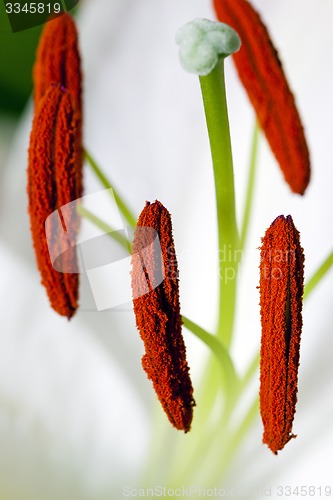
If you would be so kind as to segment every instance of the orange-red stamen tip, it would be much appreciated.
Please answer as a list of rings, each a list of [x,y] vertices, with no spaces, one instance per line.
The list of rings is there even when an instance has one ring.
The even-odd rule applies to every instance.
[[[260,408],[264,429],[263,440],[275,454],[284,447],[287,442],[296,436],[292,434],[292,427],[297,399],[297,385],[300,344],[302,325],[302,308],[304,261],[303,249],[300,244],[299,234],[293,223],[291,216],[279,216],[267,230],[262,242],[261,251],[260,276],[260,299],[262,332],[260,370]]]
[[[239,76],[253,106],[262,129],[279,164],[284,176],[292,191],[303,195],[310,181],[310,156],[301,120],[295,102],[293,94],[289,86],[278,55],[266,27],[257,13],[248,0],[213,0],[216,13],[219,20],[228,24],[238,32],[242,41],[241,49],[233,57]]]
[[[139,218],[133,241],[132,272],[132,282],[133,300],[136,323],[145,347],[145,354],[142,359],[142,365],[152,383],[164,410],[173,426],[186,432],[190,430],[195,402],[193,398],[193,390],[186,358],[186,350],[181,331],[182,322],[180,312],[178,276],[178,269],[172,234],[171,218],[169,212],[158,200],[153,203],[147,202]]]

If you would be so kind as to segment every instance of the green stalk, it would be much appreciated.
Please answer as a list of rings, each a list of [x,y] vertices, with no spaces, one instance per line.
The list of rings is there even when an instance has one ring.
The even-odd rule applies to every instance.
[[[310,279],[305,286],[305,288],[303,298],[304,300],[308,298],[308,297],[316,287],[333,265],[333,252],[331,252],[325,260],[320,266]]]
[[[228,350],[231,344],[235,310],[238,261],[239,240],[236,219],[235,198],[233,166],[230,135],[226,97],[224,73],[224,59],[221,57],[215,68],[206,76],[200,76],[200,81],[210,143],[214,171],[216,198],[218,231],[220,284],[219,289],[219,315],[217,333]]]
[[[212,351],[216,356],[219,361],[223,371],[224,377],[224,384],[228,392],[233,394],[237,392],[238,384],[238,377],[236,372],[231,358],[229,354],[217,337],[209,333],[199,326],[184,316],[182,316],[184,326],[189,330],[207,345]]]
[[[226,473],[239,449],[240,445],[259,414],[259,400],[258,396],[249,407],[240,423],[235,430],[230,432],[228,436],[222,432],[216,439],[217,450],[223,450],[219,457],[218,461],[214,461],[211,468],[211,474],[207,481],[207,485],[216,484],[220,484],[222,479],[222,475]]]
[[[259,368],[260,358],[260,354],[261,353],[257,352],[250,363],[242,379],[241,380],[241,390],[244,391],[253,377],[257,372]]]
[[[253,204],[253,200],[255,181],[258,152],[259,127],[257,122],[255,122],[254,126],[252,144],[252,148],[251,155],[248,178],[245,205],[244,209],[242,225],[240,241],[240,247],[243,252],[245,246]]]
[[[136,225],[136,219],[132,212],[129,208],[126,203],[111,183],[107,177],[106,177],[90,154],[84,149],[84,155],[88,162],[91,168],[101,183],[106,189],[112,189],[115,200],[120,211],[130,226],[135,227]]]
[[[116,241],[127,251],[131,254],[131,244],[127,238],[113,228],[113,227],[106,223],[90,211],[81,205],[77,205],[77,213],[84,217],[100,229],[106,234],[107,234]]]
[[[219,339],[186,317],[182,315],[183,325],[210,348],[213,355],[210,359],[207,369],[207,374],[197,398],[198,406],[195,419],[194,428],[189,439],[186,443],[180,439],[178,445],[174,451],[174,461],[171,461],[170,484],[178,484],[180,476],[185,477],[189,474],[194,466],[194,462],[199,466],[205,454],[209,453],[209,446],[214,441],[214,437],[219,427],[224,426],[228,417],[229,417],[239,392],[239,379],[232,360],[228,352]],[[215,422],[212,429],[212,423],[208,420],[211,410],[215,403],[217,394],[223,389],[224,397],[224,405],[223,418],[218,424]]]

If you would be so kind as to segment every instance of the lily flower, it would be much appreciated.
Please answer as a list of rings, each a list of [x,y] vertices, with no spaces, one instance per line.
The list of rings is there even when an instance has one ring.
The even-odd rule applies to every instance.
[[[140,487],[159,485],[172,488],[171,477],[182,483],[182,453],[192,454],[189,472],[193,486],[206,487],[206,475],[218,461],[225,448],[219,447],[203,467],[195,467],[199,454],[192,438],[197,430],[215,423],[198,418],[203,396],[196,393],[196,414],[191,432],[184,434],[170,428],[139,362],[143,352],[132,309],[102,312],[79,310],[72,322],[65,322],[50,308],[45,292],[39,284],[29,229],[25,176],[33,107],[31,101],[18,123],[11,145],[0,136],[0,144],[8,159],[1,167],[0,252],[2,275],[0,286],[1,307],[0,364],[0,467],[2,492],[7,499],[120,499],[125,492],[139,493]],[[167,1],[98,0],[83,3],[77,20],[85,71],[85,143],[138,215],[144,199],[162,199],[172,214],[178,261],[183,313],[208,330],[214,329],[218,265],[214,219],[214,193],[207,140],[198,83],[180,69],[173,37],[178,27],[195,17],[213,18],[210,4],[201,0]],[[332,69],[327,63],[333,41],[331,26],[332,2],[322,2],[320,8],[310,0],[302,0],[302,16],[297,2],[282,0],[277,3],[258,2],[271,31],[279,36],[279,43],[302,110],[313,161],[313,179],[305,200],[290,196],[273,167],[275,161],[267,148],[261,146],[258,164],[258,185],[255,191],[254,210],[240,278],[235,338],[232,349],[242,376],[260,343],[259,295],[257,291],[260,236],[278,213],[291,213],[301,234],[307,260],[305,282],[323,260],[331,247],[332,181],[330,134]],[[333,376],[331,367],[332,337],[331,279],[327,278],[305,303],[301,368],[298,392],[299,400],[293,431],[298,435],[277,458],[261,443],[262,428],[257,407],[256,418],[222,482],[221,475],[208,486],[260,488],[297,484],[328,485],[331,477],[332,399]],[[227,65],[227,90],[235,168],[236,193],[244,192],[253,110],[244,97],[238,80]],[[202,374],[200,366],[209,351],[184,328],[188,362],[194,387]],[[86,194],[95,193],[101,187],[86,169]],[[257,394],[259,381],[253,380],[253,393]],[[295,25],[302,52],[295,42]],[[243,205],[238,201],[237,214]]]

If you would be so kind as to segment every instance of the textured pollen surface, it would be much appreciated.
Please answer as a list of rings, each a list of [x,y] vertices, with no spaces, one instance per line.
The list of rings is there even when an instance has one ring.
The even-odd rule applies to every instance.
[[[213,0],[218,19],[232,26],[239,34],[242,41],[242,47],[233,57],[239,76],[257,115],[258,120],[264,132],[283,173],[286,181],[294,193],[304,194],[310,179],[310,158],[302,124],[295,102],[294,97],[290,89],[276,50],[265,27],[258,14],[247,0]]]
[[[52,84],[59,84],[68,91],[71,97],[76,121],[77,162],[81,164],[81,168],[76,169],[76,182],[78,198],[82,196],[82,99],[82,91],[81,84],[82,80],[81,65],[78,43],[78,33],[73,18],[68,14],[64,14],[46,23],[42,32],[38,46],[33,71],[35,111],[39,103]]]
[[[44,96],[38,106],[33,123],[30,139],[28,171],[28,190],[29,210],[32,236],[38,267],[52,307],[60,314],[69,318],[73,316],[78,306],[77,302],[78,294],[78,273],[62,273],[57,271],[52,267],[47,244],[45,229],[45,222],[48,216],[56,210],[76,199],[78,194],[76,169],[80,167],[77,160],[76,140],[77,126],[71,98],[68,92],[58,85],[53,85]],[[55,253],[64,255],[64,268],[76,269],[76,256],[74,248],[69,248],[68,241],[74,241],[78,226],[77,218],[74,209],[70,219],[70,227],[66,226],[65,230],[52,235],[51,243],[56,249]]]
[[[52,20],[47,22],[43,30],[38,46],[35,64],[33,70],[35,107],[39,102],[53,83],[58,83],[63,87],[67,89],[71,96],[75,110],[81,110],[81,79],[80,57],[78,47],[78,37],[76,28],[73,20],[69,14],[64,14]]]
[[[291,438],[295,437],[292,433],[292,427],[297,399],[297,382],[302,319],[303,274],[304,262],[303,250],[300,245],[299,234],[294,225],[291,216],[279,216],[268,229],[262,241],[260,271],[260,300],[262,333],[260,371],[260,409],[264,429],[263,440],[275,454],[282,449]]]
[[[186,358],[186,352],[181,330],[182,326],[181,322],[177,264],[172,234],[171,218],[169,213],[159,201],[151,204],[148,202],[140,215],[134,237],[132,263],[132,285],[134,310],[136,318],[136,323],[145,347],[145,354],[142,359],[142,365],[152,383],[164,410],[173,426],[180,430],[189,431],[192,421],[194,401],[193,396],[193,390]],[[147,228],[155,230],[159,238],[161,248],[161,252],[156,251],[156,247],[152,246],[153,234]],[[158,278],[161,274],[165,277],[162,283]],[[148,285],[149,292],[141,295]]]

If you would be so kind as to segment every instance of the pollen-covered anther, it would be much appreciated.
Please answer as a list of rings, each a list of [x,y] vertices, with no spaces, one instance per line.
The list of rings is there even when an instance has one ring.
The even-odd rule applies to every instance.
[[[240,79],[246,91],[257,116],[260,125],[279,164],[284,176],[292,191],[303,195],[310,181],[310,156],[301,119],[296,105],[294,96],[290,88],[277,52],[266,27],[258,14],[249,1],[245,0],[213,0],[217,18],[235,29],[242,40],[242,45],[240,49],[233,57]]]
[[[78,152],[76,139],[77,129],[76,115],[74,111],[70,94],[59,85],[51,85],[39,104],[34,119],[30,138],[28,172],[28,206],[33,243],[38,267],[52,307],[61,315],[71,318],[78,307],[78,274],[74,272],[60,272],[54,269],[50,257],[48,243],[54,247],[52,253],[63,255],[63,265],[65,270],[77,270],[75,247],[67,242],[74,242],[78,226],[78,221],[74,207],[67,221],[67,227],[63,227],[64,221],[60,225],[60,231],[47,237],[45,227],[46,220],[57,209],[62,220],[61,208],[76,200],[78,190],[76,183],[78,176],[77,169],[81,167],[77,159]]]
[[[37,112],[39,103],[49,89],[51,85],[60,85],[63,90],[67,90],[71,97],[76,123],[76,159],[77,163],[75,184],[76,186],[76,198],[81,198],[83,189],[82,184],[82,114],[82,77],[81,64],[78,41],[78,34],[74,20],[69,14],[65,13],[58,17],[48,20],[45,24],[38,44],[33,72],[34,96],[35,112]]]
[[[145,354],[142,359],[142,365],[152,383],[159,400],[171,424],[178,429],[186,432],[190,430],[195,402],[193,398],[193,390],[186,358],[186,352],[182,334],[182,322],[180,312],[178,274],[178,269],[172,233],[171,217],[168,211],[159,201],[151,204],[148,201],[139,218],[134,236],[132,262],[132,283],[133,301],[136,323],[145,347]]]
[[[267,230],[262,242],[261,251],[260,276],[260,300],[262,333],[260,367],[260,409],[264,429],[263,440],[275,454],[293,437],[292,428],[297,399],[297,386],[300,344],[302,325],[302,307],[304,263],[303,249],[300,244],[299,234],[290,215],[286,217],[280,215]]]

